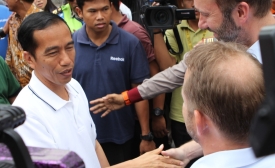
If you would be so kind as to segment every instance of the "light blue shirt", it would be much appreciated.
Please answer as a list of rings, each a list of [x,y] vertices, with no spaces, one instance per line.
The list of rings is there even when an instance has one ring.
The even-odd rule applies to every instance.
[[[245,148],[243,149],[231,150],[216,152],[205,156],[196,161],[191,167],[192,168],[275,168],[275,163],[274,165],[275,159],[275,154],[259,158],[256,158],[253,152],[252,148]]]

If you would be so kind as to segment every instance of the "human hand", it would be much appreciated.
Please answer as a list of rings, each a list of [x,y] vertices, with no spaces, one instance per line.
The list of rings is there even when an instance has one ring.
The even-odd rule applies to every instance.
[[[144,154],[145,153],[153,150],[156,149],[156,146],[154,141],[153,140],[151,141],[141,140],[140,147],[140,155]]]
[[[7,34],[8,34],[9,30],[9,23],[12,16],[12,14],[11,14],[5,24],[3,28],[4,33]]]
[[[153,118],[152,116],[152,121],[151,126],[152,124],[152,129],[153,135],[157,138],[161,138],[167,135],[169,132],[166,128],[166,122],[164,116],[154,116]]]
[[[106,95],[105,97],[90,101],[90,104],[94,105],[94,106],[90,108],[90,112],[91,111],[95,114],[102,112],[105,112],[100,116],[103,117],[104,117],[112,111],[115,110],[117,110],[125,106],[124,100],[122,95],[120,94],[108,94],[110,95]]]
[[[158,2],[153,2],[151,6],[159,6],[161,4]]]
[[[134,164],[136,168],[144,167],[142,168],[182,168],[183,162],[179,160],[168,157],[165,157],[161,155],[160,154],[164,147],[162,144],[160,147],[152,151],[146,153],[137,158],[133,159],[133,166]]]
[[[183,162],[183,167],[185,167],[190,161],[191,160],[186,157],[185,156],[184,151],[182,149],[178,148],[171,148],[171,149],[164,151],[163,151],[160,153],[164,156],[167,156],[178,160],[182,160]]]

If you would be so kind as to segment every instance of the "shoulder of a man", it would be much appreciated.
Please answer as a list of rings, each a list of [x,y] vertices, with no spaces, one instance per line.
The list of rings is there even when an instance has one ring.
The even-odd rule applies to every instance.
[[[22,110],[24,110],[26,114],[30,115],[31,113],[35,114],[36,109],[40,109],[39,108],[35,102],[34,101],[33,93],[31,91],[28,87],[28,85],[26,85],[19,93],[16,98],[12,105],[14,106],[18,106],[22,108],[24,109]]]
[[[139,40],[136,36],[129,32],[123,29],[118,28],[118,32],[120,37],[119,40],[119,42],[129,43],[130,45],[130,46],[134,43],[138,43],[139,41]]]
[[[73,78],[71,78],[71,80],[68,84],[72,86],[72,88],[73,86],[75,90],[76,88],[76,91],[81,90],[83,90],[81,86],[78,81]]]

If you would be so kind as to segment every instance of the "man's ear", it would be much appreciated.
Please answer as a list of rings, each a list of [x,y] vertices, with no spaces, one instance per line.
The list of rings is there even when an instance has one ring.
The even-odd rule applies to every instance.
[[[245,24],[250,14],[251,10],[250,6],[245,2],[240,2],[236,7],[234,10],[233,14],[233,18],[237,19],[238,20],[234,20],[240,24],[236,24],[238,25],[241,24]]]
[[[76,8],[75,6],[75,10],[78,16],[82,19],[83,19],[83,14],[81,9],[77,6]]]
[[[194,110],[194,115],[195,127],[197,132],[197,136],[200,137],[208,131],[208,121],[209,119],[205,114],[198,110]]]
[[[26,51],[23,52],[24,60],[26,62],[27,62],[29,66],[33,69],[35,69],[35,60],[34,56],[31,56],[33,55]]]

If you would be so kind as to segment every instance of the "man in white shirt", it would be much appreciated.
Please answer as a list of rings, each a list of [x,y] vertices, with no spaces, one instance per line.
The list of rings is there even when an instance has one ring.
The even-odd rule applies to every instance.
[[[182,95],[184,102],[182,112],[185,119],[187,130],[192,139],[199,143],[202,148],[204,156],[194,163],[190,168],[212,168],[247,167],[251,168],[262,167],[275,167],[274,163],[275,155],[268,156],[260,158],[256,158],[248,142],[249,131],[252,119],[255,115],[264,98],[264,83],[261,65],[252,55],[247,52],[245,48],[234,43],[215,42],[211,44],[202,45],[191,51],[186,59],[187,71],[186,69],[185,80],[182,87]]]
[[[64,149],[76,152],[84,161],[87,168],[109,167],[109,164],[103,151],[100,145],[96,139],[96,129],[89,112],[88,101],[82,88],[78,82],[72,78],[72,73],[74,66],[75,52],[74,45],[69,28],[63,19],[56,15],[46,12],[38,12],[27,17],[22,23],[18,32],[18,39],[24,51],[24,58],[33,70],[32,77],[28,85],[22,89],[13,105],[22,107],[26,113],[27,117],[26,121],[23,125],[19,126],[16,130],[22,137],[27,146]],[[163,147],[159,148],[136,159],[112,166],[114,168],[132,167],[134,166],[141,167],[145,166],[156,167],[159,165],[162,167],[176,167],[180,168],[181,162],[174,159],[164,157],[159,154]]]

